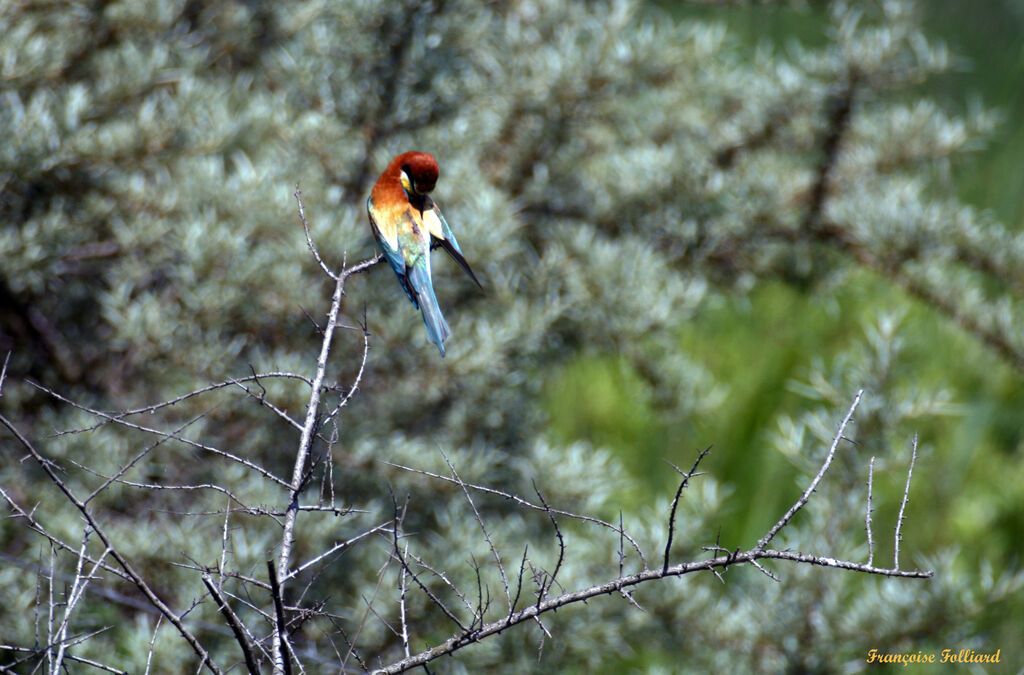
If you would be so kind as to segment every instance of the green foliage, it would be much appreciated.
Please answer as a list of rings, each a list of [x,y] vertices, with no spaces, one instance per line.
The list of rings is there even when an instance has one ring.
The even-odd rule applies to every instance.
[[[506,594],[476,516],[460,486],[397,467],[402,465],[483,484],[561,508],[624,524],[656,565],[677,476],[661,459],[689,467],[697,447],[716,448],[679,506],[676,559],[706,557],[702,545],[751,546],[800,494],[858,388],[867,389],[851,438],[808,508],[782,535],[778,546],[861,561],[868,556],[863,527],[868,460],[875,455],[876,560],[888,560],[912,437],[921,435],[901,553],[904,565],[937,569],[934,581],[883,580],[778,563],[779,584],[748,568],[639,588],[643,614],[615,596],[562,610],[544,621],[554,637],[521,626],[459,652],[455,669],[654,670],[684,659],[695,670],[837,670],[862,664],[868,651],[966,647],[1020,657],[999,616],[1022,616],[1015,556],[1024,507],[1008,476],[1021,476],[1019,421],[1024,347],[1021,302],[1024,238],[951,196],[961,156],[982,144],[996,117],[979,106],[960,113],[921,96],[920,84],[950,68],[950,52],[923,34],[912,4],[831,7],[826,30],[807,20],[803,44],[750,49],[721,23],[677,21],[630,3],[348,2],[125,2],[6,5],[0,11],[0,162],[0,347],[13,351],[0,405],[84,496],[142,453],[142,457],[89,505],[123,552],[179,613],[206,593],[195,567],[228,568],[261,580],[278,543],[286,492],[252,466],[289,476],[298,434],[259,402],[259,395],[301,421],[309,390],[301,380],[263,377],[129,418],[175,438],[106,423],[28,384],[29,378],[98,410],[137,408],[255,371],[312,374],[320,338],[303,311],[321,323],[330,291],[306,247],[291,192],[300,185],[316,245],[332,267],[373,255],[363,203],[388,158],[410,148],[433,152],[442,166],[437,198],[487,291],[480,294],[448,260],[434,260],[435,287],[453,331],[446,360],[425,340],[421,322],[383,265],[350,279],[327,381],[347,390],[359,372],[366,320],[370,351],[357,394],[324,431],[308,500],[360,512],[299,514],[297,564],[390,519],[408,496],[408,549],[463,588],[477,588],[476,561],[494,618],[505,612]],[[289,602],[333,614],[309,619],[292,637],[310,672],[335,672],[351,638],[371,666],[400,658],[400,639],[365,608],[369,604],[394,624],[399,577],[389,535],[376,534],[315,564],[290,585]],[[76,569],[74,552],[55,552],[18,517],[0,520],[0,635],[7,645],[43,643],[49,578],[60,598]],[[145,669],[157,618],[133,588],[107,571],[72,615],[72,634],[107,628],[71,651],[137,673]],[[77,546],[85,536],[82,519],[6,434],[0,437],[0,488],[55,536]],[[548,516],[494,495],[474,494],[474,505],[513,576],[527,544],[532,564],[551,572],[560,553]],[[562,519],[568,550],[557,582],[572,590],[618,576],[619,537],[610,529]],[[219,664],[241,663],[237,646],[208,598],[185,618]],[[414,652],[447,638],[454,628],[422,593],[408,592]],[[165,621],[153,641],[153,661],[165,672],[195,670],[194,655]],[[261,638],[270,626],[254,607],[231,600]],[[267,609],[242,580],[226,579],[227,592]],[[445,601],[461,607],[455,594],[431,577]],[[626,546],[627,572],[642,563]]]

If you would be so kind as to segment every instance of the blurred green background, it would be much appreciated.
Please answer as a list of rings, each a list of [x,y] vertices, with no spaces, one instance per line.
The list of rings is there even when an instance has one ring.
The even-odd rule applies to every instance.
[[[1024,557],[1024,376],[951,321],[870,272],[859,272],[833,296],[777,282],[764,283],[736,300],[705,305],[678,335],[681,349],[699,358],[729,390],[720,413],[691,424],[668,424],[652,410],[641,381],[625,361],[612,355],[581,357],[546,382],[552,436],[561,441],[584,439],[613,449],[655,491],[669,490],[676,478],[662,458],[687,467],[699,448],[714,445],[708,467],[734,487],[724,531],[739,532],[734,545],[752,541],[765,529],[764,513],[780,513],[793,501],[795,481],[798,471],[768,449],[766,423],[780,415],[796,416],[817,402],[796,392],[816,361],[826,363],[857,339],[864,325],[881,307],[899,316],[908,342],[892,375],[923,390],[945,387],[952,395],[949,416],[921,423],[922,445],[940,439],[953,453],[918,458],[909,510],[912,525],[906,535],[911,551],[958,550],[956,573],[976,579],[989,564],[998,570],[1019,568]],[[921,3],[925,27],[948,44],[958,62],[954,70],[934,78],[918,89],[955,112],[982,105],[999,110],[1001,122],[987,144],[949,166],[959,195],[965,202],[992,213],[1012,230],[1024,229],[1024,3],[954,1]],[[813,46],[823,43],[828,14],[813,3],[759,4],[656,2],[656,8],[678,18],[721,21],[750,54],[766,41],[783,50],[792,40]],[[982,619],[1003,641],[991,644],[1020,658],[1019,636],[1024,625],[1024,598],[989,610]],[[892,523],[901,483],[894,481],[878,519]],[[909,459],[909,438],[905,447],[888,449]],[[891,556],[891,542],[882,543]]]

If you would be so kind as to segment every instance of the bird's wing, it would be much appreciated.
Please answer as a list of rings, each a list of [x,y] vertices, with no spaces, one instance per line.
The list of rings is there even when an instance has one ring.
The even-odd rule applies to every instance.
[[[371,198],[367,202],[368,213],[373,231],[386,260],[397,276],[404,291],[415,306],[419,306],[416,295],[410,287],[407,275],[406,265],[399,240],[398,224],[400,221],[391,214],[383,212],[375,206]]]
[[[448,253],[482,290],[482,285],[476,277],[462,253],[457,241],[436,203],[428,198],[428,202],[425,206],[422,215],[423,222],[432,238],[432,245],[437,244],[444,248]]]

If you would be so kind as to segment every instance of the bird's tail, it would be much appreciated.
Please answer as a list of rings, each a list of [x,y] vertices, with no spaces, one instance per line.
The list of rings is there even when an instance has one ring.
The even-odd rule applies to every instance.
[[[422,264],[414,265],[408,272],[408,279],[417,296],[418,302],[426,328],[428,339],[437,346],[442,356],[445,355],[444,341],[450,336],[451,331],[440,309],[432,286],[432,282],[428,260],[424,260]]]

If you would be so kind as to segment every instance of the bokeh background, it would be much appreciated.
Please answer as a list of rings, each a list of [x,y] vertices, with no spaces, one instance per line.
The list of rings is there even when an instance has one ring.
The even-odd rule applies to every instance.
[[[319,343],[308,315],[322,317],[331,292],[306,249],[291,193],[300,185],[319,249],[334,265],[374,254],[363,202],[390,156],[414,148],[435,153],[443,170],[436,196],[487,291],[479,294],[448,261],[435,259],[435,283],[454,334],[442,361],[389,271],[380,267],[350,280],[342,320],[349,327],[367,320],[371,347],[360,391],[339,416],[317,477],[320,498],[360,508],[358,515],[301,519],[300,560],[391,517],[392,493],[409,497],[412,550],[459,582],[475,588],[475,559],[492,598],[503,598],[490,550],[460,490],[392,464],[446,473],[451,460],[465,479],[532,498],[534,481],[553,505],[625,523],[655,560],[678,477],[665,460],[688,468],[699,450],[712,445],[700,478],[685,494],[675,550],[679,559],[703,557],[702,545],[750,548],[800,494],[858,388],[866,391],[848,444],[820,490],[778,545],[865,561],[864,504],[868,460],[875,456],[875,562],[892,560],[891,538],[914,436],[920,438],[900,559],[904,567],[935,569],[933,581],[890,580],[776,564],[781,583],[746,569],[640,589],[641,612],[614,598],[560,611],[548,621],[553,638],[526,627],[463,651],[440,672],[857,672],[868,652],[1001,651],[1001,663],[985,672],[1017,672],[1024,665],[1021,542],[1024,538],[1024,171],[1024,7],[1016,1],[793,3],[151,2],[6,3],[0,9],[0,349],[11,354],[0,410],[37,443],[77,491],[92,490],[155,437],[109,424],[40,390],[33,381],[102,411],[136,408],[256,370],[311,373]],[[216,565],[227,508],[230,567],[258,577],[280,534],[254,505],[281,504],[282,491],[236,464],[169,440],[93,501],[98,515],[131,558],[178,608],[206,596],[192,565]],[[83,524],[5,430],[0,436],[0,484],[6,495],[0,543],[0,663],[27,673],[44,658],[25,651],[45,641],[47,588],[60,595],[76,562],[28,529],[11,504],[34,511],[48,530],[77,546]],[[308,672],[335,672],[349,634],[366,658],[397,659],[402,646],[381,622],[365,621],[366,607],[393,617],[397,570],[387,564],[389,540],[370,541],[329,558],[303,578],[301,603],[328,607],[294,634]],[[194,670],[191,651],[123,582],[104,577],[73,615],[76,635],[104,628],[72,651],[133,672],[144,669],[151,647],[160,673]],[[145,415],[143,421],[288,473],[297,435],[239,390],[227,389]],[[547,518],[483,496],[477,504],[509,566],[528,544],[537,567],[551,569],[559,552]],[[562,523],[570,543],[560,582],[571,590],[618,575],[617,536],[576,523]],[[240,658],[208,597],[189,616],[222,665]],[[354,329],[339,336],[328,379],[348,384],[359,370],[363,334]],[[451,634],[437,610],[421,597],[410,606],[420,649]],[[307,393],[299,383],[264,379],[269,398],[301,418]],[[156,490],[138,485],[226,485],[240,503],[211,490]],[[227,587],[257,606],[266,601],[236,578]],[[240,607],[243,618],[266,629],[257,610]]]

